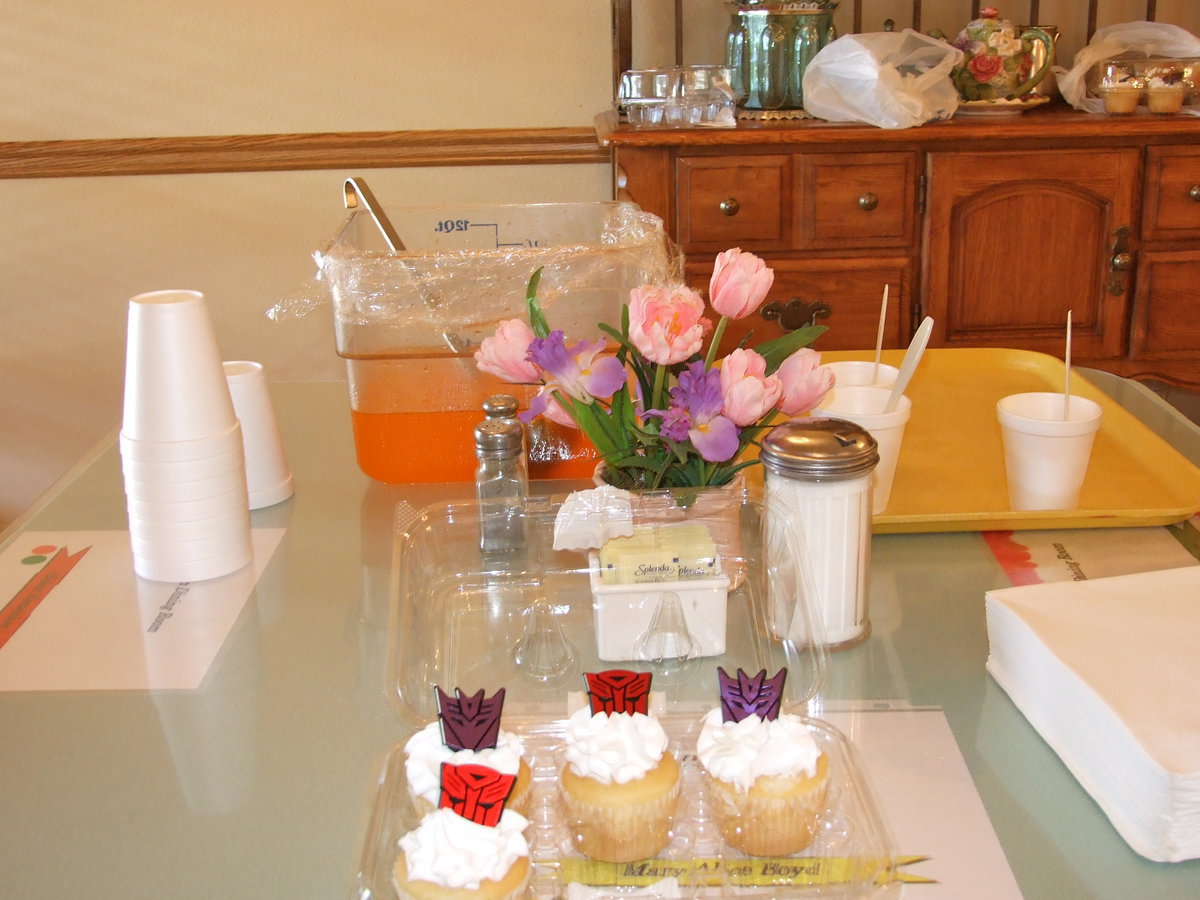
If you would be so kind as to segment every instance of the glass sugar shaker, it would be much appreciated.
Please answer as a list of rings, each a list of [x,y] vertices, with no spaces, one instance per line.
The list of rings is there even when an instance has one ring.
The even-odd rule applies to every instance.
[[[476,474],[476,492],[480,505],[481,550],[489,552],[520,549],[525,543],[523,502],[529,491],[524,425],[516,418],[518,403],[514,396],[498,394],[487,398],[483,405],[486,418],[475,427],[474,436],[477,461]]]
[[[849,421],[833,418],[798,418],[773,428],[762,441],[760,458],[764,466],[768,516],[783,515],[789,517],[805,547],[815,595],[814,611],[823,624],[824,643],[833,650],[854,645],[868,637],[870,629],[867,606],[871,529],[871,474],[879,459],[876,440],[864,429]],[[806,635],[792,633],[789,637],[802,640]]]

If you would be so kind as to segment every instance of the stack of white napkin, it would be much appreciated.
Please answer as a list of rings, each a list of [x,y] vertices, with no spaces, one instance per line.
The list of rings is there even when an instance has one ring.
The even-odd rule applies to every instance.
[[[1041,584],[990,591],[985,598],[989,646],[988,670],[1105,812],[1116,829],[1135,851],[1151,860],[1173,862],[1200,857],[1200,565],[1084,581]]]

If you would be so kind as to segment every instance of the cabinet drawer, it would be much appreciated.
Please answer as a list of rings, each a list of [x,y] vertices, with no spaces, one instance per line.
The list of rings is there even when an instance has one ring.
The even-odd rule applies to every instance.
[[[916,217],[916,194],[919,174],[917,153],[913,152],[887,152],[850,154],[814,154],[797,157],[797,246],[808,249],[907,247],[913,243]]]
[[[828,330],[813,345],[818,350],[870,350],[875,346],[883,287],[890,284],[887,320],[884,332],[884,346],[890,348],[905,347],[911,335],[913,263],[909,258],[872,256],[859,258],[783,259],[766,258],[767,263],[774,269],[775,278],[770,294],[760,310],[746,319],[729,322],[722,343],[722,352],[729,352],[752,330],[751,346],[784,333],[779,317],[763,316],[763,310],[772,305],[791,306],[784,319],[807,317],[807,311],[816,311],[814,323],[827,326]],[[706,294],[712,264],[698,261],[687,263],[686,274],[689,283]]]
[[[1200,347],[1200,317],[1196,313],[1196,286],[1200,281],[1200,250],[1174,252],[1143,251],[1139,256],[1136,287],[1131,322],[1130,357],[1137,360],[1193,358]]]
[[[1147,150],[1147,160],[1143,238],[1147,240],[1160,240],[1200,238],[1200,147],[1152,147]]]
[[[781,155],[748,156],[738,157],[680,157],[677,164],[678,202],[678,240],[685,250],[723,250],[736,245],[748,250],[781,249],[787,245],[791,187],[790,157]]]

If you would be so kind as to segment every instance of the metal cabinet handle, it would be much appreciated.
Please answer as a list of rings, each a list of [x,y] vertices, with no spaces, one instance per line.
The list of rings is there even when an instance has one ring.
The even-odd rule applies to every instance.
[[[821,300],[807,301],[794,297],[785,302],[773,301],[765,304],[760,311],[762,318],[769,321],[776,320],[784,331],[792,331],[815,324],[817,319],[829,318],[833,310],[829,304]]]
[[[1134,268],[1134,257],[1129,248],[1129,237],[1130,231],[1127,226],[1121,226],[1114,230],[1110,259],[1110,266],[1113,276],[1107,286],[1107,290],[1110,295],[1117,296],[1126,291],[1125,276],[1121,274],[1130,271]]]
[[[1188,195],[1193,201],[1200,202],[1200,184],[1192,185],[1188,193]]]
[[[859,208],[865,211],[873,211],[878,205],[879,199],[877,195],[871,192],[866,192],[858,198],[858,204]]]
[[[740,205],[737,199],[731,196],[720,202],[718,209],[726,216],[734,216],[740,211]]]

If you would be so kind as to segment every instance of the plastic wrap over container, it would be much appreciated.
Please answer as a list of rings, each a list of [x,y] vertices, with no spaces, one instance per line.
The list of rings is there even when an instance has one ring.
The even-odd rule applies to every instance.
[[[471,355],[502,319],[526,318],[526,286],[535,269],[543,269],[538,296],[550,322],[576,339],[600,337],[599,322],[619,325],[621,308],[633,287],[647,283],[679,283],[682,258],[666,236],[660,219],[626,202],[593,202],[465,207],[389,208],[386,216],[404,249],[389,249],[370,210],[357,209],[317,259],[332,299],[337,353],[346,359],[359,464],[370,477],[389,482],[470,480],[474,464],[470,430],[482,416],[481,401],[494,392],[516,393],[523,406],[529,392],[479,372]],[[559,471],[554,465],[571,463],[582,455],[576,435],[546,436],[536,432],[530,450],[534,478],[587,475],[595,460]]]
[[[648,652],[621,663],[604,662],[598,642],[594,562],[575,546],[554,550],[556,525],[566,496],[530,497],[521,510],[529,543],[519,554],[491,555],[479,549],[479,524],[490,512],[487,504],[455,503],[432,505],[397,530],[387,688],[405,731],[384,762],[360,862],[358,889],[361,900],[396,896],[391,880],[398,839],[419,821],[406,780],[404,747],[409,735],[439,718],[433,685],[470,694],[505,690],[500,728],[521,738],[533,785],[525,804],[533,874],[523,898],[618,897],[640,888],[656,896],[895,897],[900,885],[890,878],[892,853],[887,832],[853,744],[837,729],[805,712],[823,685],[829,663],[803,569],[805,552],[789,517],[772,514],[767,501],[745,494],[736,506],[741,548],[732,553],[748,575],[728,592],[725,642],[719,655],[684,658]],[[786,671],[780,710],[797,718],[829,763],[828,791],[816,814],[817,827],[810,845],[787,856],[752,856],[725,844],[696,747],[703,717],[722,703],[717,666],[729,674]],[[665,844],[651,858],[616,864],[581,853],[579,836],[590,824],[573,818],[562,789],[567,719],[588,704],[584,675],[615,669],[651,674],[648,712],[661,723],[680,771],[680,793]],[[662,648],[663,643],[641,640],[680,622],[631,615],[626,628],[645,631],[633,645]],[[649,590],[646,602],[661,605],[665,599]]]

